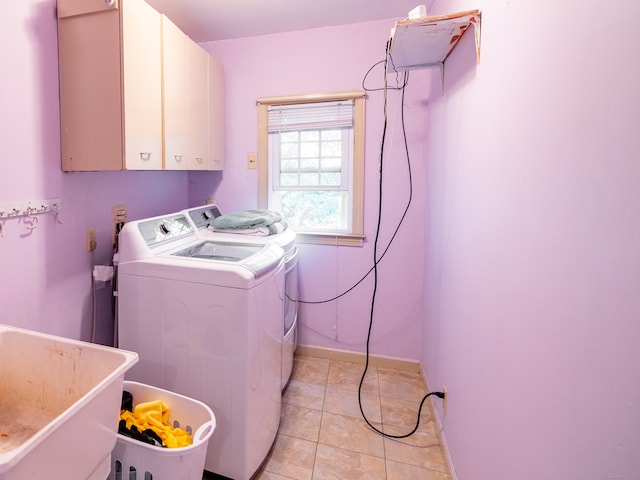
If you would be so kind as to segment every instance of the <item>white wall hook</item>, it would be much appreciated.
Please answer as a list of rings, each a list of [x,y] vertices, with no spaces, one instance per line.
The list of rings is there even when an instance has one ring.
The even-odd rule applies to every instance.
[[[32,213],[34,213],[34,209],[30,207],[26,208],[26,212],[25,216],[31,221],[31,225],[26,225],[26,228],[31,231],[38,227],[39,221],[38,217],[37,216]]]
[[[25,217],[25,226],[30,232],[39,226],[39,215],[47,213],[53,213],[57,223],[61,224],[62,222],[59,216],[62,204],[60,199],[50,199],[48,200],[36,200],[17,202],[10,204],[0,204],[0,220],[5,221],[12,218]],[[0,225],[0,236],[4,237],[4,225]]]

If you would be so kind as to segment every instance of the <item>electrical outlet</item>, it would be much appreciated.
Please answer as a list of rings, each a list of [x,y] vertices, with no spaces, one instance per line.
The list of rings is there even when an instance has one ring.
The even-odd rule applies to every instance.
[[[443,417],[446,416],[447,412],[447,409],[448,395],[446,387],[443,384],[442,389],[442,391],[444,395],[442,409],[443,407]]]
[[[113,219],[114,224],[122,224],[126,223],[127,219],[127,209],[125,205],[118,205],[112,207],[112,211]]]
[[[96,249],[97,245],[96,235],[95,228],[88,228],[86,232],[86,239],[87,251],[90,252],[94,251]]]
[[[118,205],[112,207],[112,212],[114,228],[113,237],[113,243],[115,249],[117,245],[117,238],[119,233],[123,226],[127,221],[127,209],[125,205]]]

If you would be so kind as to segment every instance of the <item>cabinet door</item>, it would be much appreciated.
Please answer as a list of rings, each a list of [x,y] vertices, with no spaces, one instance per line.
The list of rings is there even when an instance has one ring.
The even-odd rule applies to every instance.
[[[162,59],[161,46],[161,15],[142,0],[121,0],[122,16],[122,42],[124,74],[124,103],[125,169],[147,170],[162,169],[162,76],[161,63]]]
[[[222,170],[224,167],[224,153],[225,149],[224,134],[224,120],[225,116],[224,93],[224,69],[221,63],[211,56],[209,58],[209,100],[210,104],[209,139],[210,144],[209,148],[211,161],[211,170]]]
[[[188,37],[164,15],[162,21],[163,74],[164,124],[164,165],[167,170],[183,170],[188,168],[188,135],[189,137],[187,90],[187,45]]]
[[[188,116],[190,132],[189,157],[189,168],[195,170],[211,170],[211,161],[209,151],[209,111],[210,107],[209,94],[209,54],[201,47],[194,42],[189,41],[187,45],[188,71],[188,87],[187,92],[189,100]]]
[[[92,171],[119,170],[123,168],[122,110],[120,26],[120,12],[115,8],[106,7],[103,2],[81,2],[66,0],[58,0],[58,35],[62,165],[63,171]]]

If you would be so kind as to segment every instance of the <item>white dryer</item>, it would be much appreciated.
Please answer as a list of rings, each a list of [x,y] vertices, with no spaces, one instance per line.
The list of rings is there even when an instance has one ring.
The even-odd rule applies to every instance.
[[[118,273],[118,347],[138,352],[140,362],[126,374],[128,378],[189,396],[210,405],[216,416],[217,428],[209,443],[205,463],[206,470],[238,480],[248,480],[260,466],[272,445],[279,425],[281,404],[281,336],[284,299],[284,251],[275,244],[261,245],[205,239],[197,232],[184,213],[128,222],[119,234]]]
[[[264,245],[270,243],[274,243],[283,249],[285,262],[285,294],[283,320],[282,353],[282,388],[284,389],[288,382],[292,372],[294,355],[297,344],[298,296],[298,248],[296,244],[296,233],[291,229],[287,228],[281,233],[265,236],[215,232],[211,229],[213,221],[222,214],[219,208],[215,203],[193,208],[182,211],[189,217],[197,231],[205,238],[216,239],[220,241],[237,242]]]

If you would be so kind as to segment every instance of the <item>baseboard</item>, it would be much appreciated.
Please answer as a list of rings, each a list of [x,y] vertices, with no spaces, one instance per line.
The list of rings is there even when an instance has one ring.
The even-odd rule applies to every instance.
[[[452,480],[458,480],[455,469],[453,466],[452,458],[451,455],[444,432],[444,425],[442,421],[438,415],[434,415],[436,421],[437,429],[437,435],[438,435],[443,455],[447,464],[448,468],[448,472]],[[435,413],[435,406],[432,402],[432,408]]]
[[[444,431],[444,418],[439,415],[440,410],[437,409],[436,402],[442,402],[438,397],[432,396],[430,399],[432,412],[436,423],[437,429],[436,433],[439,439],[442,451],[442,454],[447,464],[448,470],[451,480],[458,480],[452,460],[451,454],[449,449]],[[423,377],[425,380],[428,390],[431,391],[425,372],[421,370]]]
[[[334,349],[321,347],[298,345],[296,349],[296,354],[320,358],[324,358],[362,364],[363,366],[366,361],[366,354],[364,353]],[[369,364],[385,368],[390,368],[407,371],[423,373],[420,363],[416,361],[373,355],[369,355]]]

